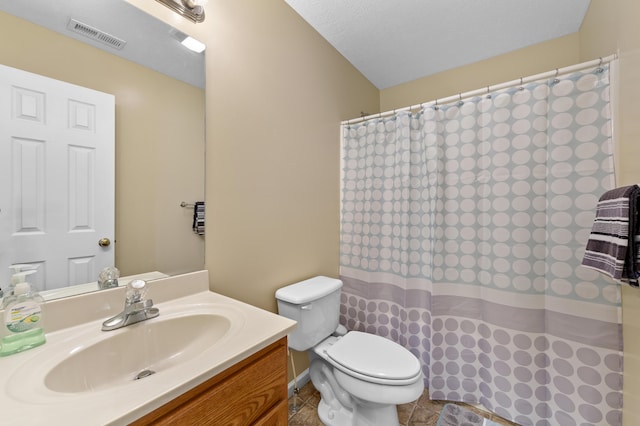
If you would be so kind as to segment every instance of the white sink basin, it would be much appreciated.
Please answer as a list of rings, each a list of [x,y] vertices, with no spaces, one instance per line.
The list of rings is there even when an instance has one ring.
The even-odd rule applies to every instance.
[[[209,279],[206,270],[150,282],[150,295],[161,312],[158,317],[112,331],[101,331],[103,321],[119,312],[125,296],[123,288],[107,290],[46,303],[48,332],[46,344],[11,356],[0,358],[0,411],[3,419],[19,420],[20,426],[40,426],[44,424],[75,426],[98,425],[126,425],[187,392],[261,349],[286,336],[296,326],[294,321],[209,291]],[[139,380],[133,379],[147,369],[156,372]]]
[[[45,386],[52,391],[70,393],[93,391],[131,383],[138,377],[145,378],[153,374],[160,374],[164,371],[181,363],[187,363],[214,345],[230,330],[231,322],[227,316],[212,314],[200,314],[170,317],[163,317],[162,312],[160,317],[128,326],[116,331],[104,332],[103,339],[79,350],[55,365],[44,378]]]
[[[41,350],[24,351],[31,359],[14,370],[8,380],[8,393],[18,400],[47,403],[56,401],[63,397],[90,395],[104,395],[115,392],[135,392],[148,387],[163,386],[217,357],[244,332],[246,319],[244,312],[232,304],[208,303],[179,303],[156,304],[161,311],[158,317],[111,331],[101,331],[101,321],[82,325],[50,336]],[[144,376],[139,380],[135,380],[138,375]]]

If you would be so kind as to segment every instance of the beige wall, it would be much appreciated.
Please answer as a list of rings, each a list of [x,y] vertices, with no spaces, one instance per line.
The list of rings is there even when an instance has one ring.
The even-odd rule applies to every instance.
[[[246,0],[211,0],[207,22],[213,34],[207,48],[207,172],[208,232],[206,242],[206,265],[210,272],[212,289],[269,310],[276,311],[275,292],[281,286],[318,274],[337,277],[339,257],[339,121],[358,115],[361,110],[377,111],[378,107],[378,91],[335,50],[282,1]],[[299,373],[309,365],[305,354],[298,354],[296,365]]]
[[[206,7],[206,21],[201,24],[193,24],[157,3],[144,0],[126,0],[138,7],[202,41],[207,45],[206,132],[206,190],[207,212],[206,265],[210,272],[212,290],[231,296],[271,311],[276,311],[275,292],[280,286],[317,274],[337,276],[339,258],[339,122],[358,115],[361,110],[379,111],[379,91],[282,1],[244,0],[210,0]]]
[[[617,182],[619,186],[640,183],[640,168],[638,164],[640,157],[640,101],[640,24],[640,3],[635,0],[592,0],[589,10],[580,32],[580,54],[583,61],[619,52],[619,83],[617,124],[614,128],[618,143]],[[640,334],[640,291],[623,286],[622,300],[623,312],[624,363],[624,398],[623,421],[625,426],[637,425],[640,421]]]
[[[575,64],[579,62],[579,35],[575,33],[492,58],[385,89],[380,91],[380,102],[382,112],[443,98],[493,85],[502,83]]]
[[[116,265],[124,275],[156,270],[172,274],[202,269],[204,256],[204,241],[191,232],[192,212],[178,207],[181,200],[193,202],[204,197],[204,91],[86,45],[4,13],[0,12],[0,27],[6,36],[0,39],[0,63],[17,68],[115,95],[116,106]],[[175,121],[182,123],[182,127],[174,126]]]
[[[246,0],[228,1],[214,1],[209,25],[214,29],[214,41],[208,45],[208,92],[207,199],[215,203],[208,219],[211,231],[207,239],[207,265],[212,276],[212,288],[266,309],[275,310],[275,290],[285,284],[317,274],[337,276],[339,249],[339,123],[364,108],[376,110],[378,106],[378,91],[283,2]]]

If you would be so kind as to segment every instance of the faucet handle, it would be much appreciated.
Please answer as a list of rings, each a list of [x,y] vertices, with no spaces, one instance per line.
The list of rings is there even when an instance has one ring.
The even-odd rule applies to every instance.
[[[124,305],[124,310],[120,313],[109,319],[103,322],[102,331],[108,331],[113,330],[143,321],[157,317],[160,309],[153,307],[153,300],[145,298],[148,289],[145,281],[137,279],[129,282],[126,287],[126,297]]]
[[[140,301],[144,299],[148,291],[145,280],[136,279],[131,281],[127,284],[126,297],[128,303],[135,303]]]
[[[99,273],[98,280],[98,288],[103,289],[115,287],[118,287],[118,279],[120,275],[120,271],[114,267],[106,267]]]

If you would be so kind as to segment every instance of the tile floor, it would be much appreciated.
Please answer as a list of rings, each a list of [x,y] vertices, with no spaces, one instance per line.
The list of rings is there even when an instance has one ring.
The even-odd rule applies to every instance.
[[[320,399],[320,394],[313,386],[311,381],[301,388],[299,394],[292,396],[289,400],[289,420],[288,424],[291,426],[323,426],[317,414],[317,406]],[[401,426],[435,426],[437,422],[440,411],[448,401],[431,401],[428,397],[428,389],[424,393],[416,402],[400,405],[398,408],[398,413],[399,421]],[[486,417],[501,425],[508,426],[515,426],[516,424],[463,403],[457,403],[457,404]]]

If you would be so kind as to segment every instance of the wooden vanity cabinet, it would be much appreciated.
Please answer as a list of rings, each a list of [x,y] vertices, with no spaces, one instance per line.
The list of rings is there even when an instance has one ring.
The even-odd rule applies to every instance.
[[[288,421],[287,380],[287,342],[285,337],[263,349],[161,407],[132,423],[133,426],[150,425],[193,425],[202,426],[206,425],[225,426],[255,425],[262,426],[286,426]]]

